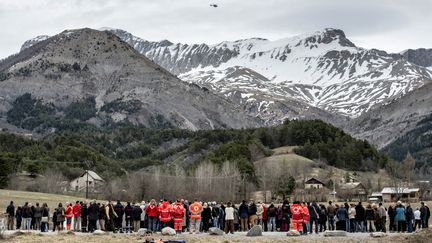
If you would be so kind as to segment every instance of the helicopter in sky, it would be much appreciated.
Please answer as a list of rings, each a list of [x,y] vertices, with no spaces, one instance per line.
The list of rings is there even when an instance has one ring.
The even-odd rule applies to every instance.
[[[210,4],[211,7],[217,8],[219,6],[216,4]]]

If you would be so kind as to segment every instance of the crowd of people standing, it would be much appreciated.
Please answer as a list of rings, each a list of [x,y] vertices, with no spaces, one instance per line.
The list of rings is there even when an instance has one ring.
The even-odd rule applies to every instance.
[[[161,231],[165,227],[171,227],[179,234],[187,231],[191,233],[208,232],[211,227],[216,227],[222,229],[228,234],[237,231],[247,231],[256,225],[261,225],[264,231],[280,231],[285,232],[291,229],[296,230],[305,235],[330,230],[343,230],[349,232],[373,232],[377,231],[406,232],[413,232],[420,228],[428,228],[431,209],[423,202],[415,210],[411,205],[400,202],[391,205],[386,209],[382,203],[364,205],[360,202],[356,204],[343,203],[334,205],[331,201],[326,205],[315,202],[302,202],[296,201],[291,204],[286,200],[280,204],[272,203],[268,204],[242,201],[238,206],[232,203],[200,202],[196,200],[190,203],[186,200],[180,199],[173,202],[165,199],[158,202],[153,199],[148,202],[134,203],[128,202],[122,205],[121,201],[101,203],[94,200],[86,202],[80,201],[65,204],[59,203],[57,207],[51,211],[46,203],[33,205],[27,202],[16,207],[12,201],[6,210],[8,230],[20,229],[25,230],[39,230],[44,233],[50,230],[56,231],[69,230],[85,232],[92,232],[96,230],[111,231],[117,233],[138,231],[141,227],[153,232]]]

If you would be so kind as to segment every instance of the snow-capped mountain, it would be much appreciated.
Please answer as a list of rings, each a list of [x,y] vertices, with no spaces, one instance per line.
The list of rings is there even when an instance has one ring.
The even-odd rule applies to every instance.
[[[410,62],[400,54],[389,54],[383,51],[359,48],[346,37],[343,31],[336,29],[326,29],[317,32],[274,41],[258,38],[254,38],[235,41],[226,41],[215,45],[201,44],[175,44],[166,40],[156,42],[144,40],[123,30],[113,29],[105,29],[115,34],[143,54],[187,82],[192,82],[204,87],[215,90],[231,98],[236,94],[239,102],[252,104],[259,108],[256,115],[260,116],[263,110],[275,112],[273,105],[275,100],[282,102],[301,101],[303,109],[310,106],[351,117],[357,117],[375,105],[384,103],[391,99],[401,96],[423,85],[425,81],[431,80],[432,71]],[[276,116],[273,120],[284,119]]]
[[[408,62],[401,54],[389,54],[383,51],[373,49],[369,50],[357,47],[346,37],[343,31],[336,29],[326,29],[317,32],[274,41],[258,38],[247,39],[230,42],[223,42],[215,45],[199,44],[194,45],[174,44],[168,41],[154,42],[145,41],[121,30],[110,30],[151,59],[186,81],[197,83],[203,86],[214,88],[228,95],[227,89],[240,84],[245,91],[244,95],[256,86],[256,81],[268,88],[255,90],[269,96],[273,95],[284,98],[296,99],[331,112],[337,112],[348,116],[355,117],[370,109],[373,105],[382,103],[391,98],[399,97],[414,89],[423,85],[424,81],[431,79],[432,71]],[[262,78],[254,79],[243,79],[244,76],[233,77],[232,69],[242,67],[252,70]],[[230,80],[238,83],[228,84]]]

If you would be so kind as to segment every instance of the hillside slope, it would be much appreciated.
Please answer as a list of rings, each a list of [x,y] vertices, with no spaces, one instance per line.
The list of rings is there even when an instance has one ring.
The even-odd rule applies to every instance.
[[[176,127],[194,130],[227,127],[237,128],[255,126],[262,123],[258,119],[249,117],[238,107],[227,99],[214,94],[195,85],[185,83],[139,53],[112,33],[87,29],[65,31],[22,50],[19,54],[9,57],[0,63],[0,118],[27,130],[44,129],[66,121],[81,121],[99,126],[120,122],[129,122],[157,128],[166,127]]]

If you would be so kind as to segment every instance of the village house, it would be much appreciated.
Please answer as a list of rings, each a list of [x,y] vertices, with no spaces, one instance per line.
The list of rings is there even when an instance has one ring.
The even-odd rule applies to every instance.
[[[89,192],[98,192],[98,189],[104,184],[104,180],[95,172],[90,170],[87,170],[78,177],[70,182],[70,190],[72,191],[81,192],[86,191],[86,186],[88,180],[88,188]]]
[[[381,192],[383,201],[386,202],[404,201],[407,202],[417,202],[419,201],[420,193],[420,189],[418,188],[398,187],[384,187]]]
[[[349,183],[344,183],[339,185],[339,189],[337,190],[337,194],[339,198],[350,201],[363,201],[367,200],[368,194],[366,187],[361,183],[359,182],[347,182]]]
[[[374,192],[369,196],[368,201],[370,202],[374,202],[374,203],[378,202],[382,202],[383,201],[382,194],[381,192]]]
[[[304,182],[305,186],[305,189],[322,189],[324,187],[324,183],[323,183],[320,181],[314,178],[312,178]]]

